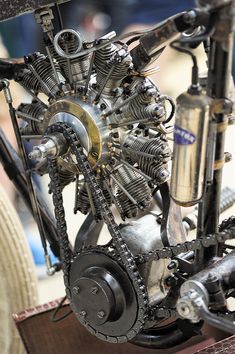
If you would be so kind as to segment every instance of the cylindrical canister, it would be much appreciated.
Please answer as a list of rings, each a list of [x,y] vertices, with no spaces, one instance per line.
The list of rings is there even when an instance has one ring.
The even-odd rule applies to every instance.
[[[180,95],[177,99],[177,105],[174,135],[174,142],[173,159],[171,181],[170,190],[171,196],[177,204],[184,206],[191,206],[195,204],[201,199],[203,192],[207,146],[208,129],[210,114],[210,98],[203,93],[193,94],[187,92]]]

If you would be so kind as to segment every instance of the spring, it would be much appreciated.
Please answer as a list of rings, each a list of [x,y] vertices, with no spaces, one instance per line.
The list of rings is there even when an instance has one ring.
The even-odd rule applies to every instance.
[[[90,60],[90,54],[85,55],[78,58],[69,59],[69,65],[67,60],[59,55],[55,50],[54,45],[50,45],[50,50],[53,56],[56,60],[60,66],[65,77],[69,82],[69,69],[68,64],[71,68],[72,80],[75,84],[76,83],[82,84],[86,78],[89,70]],[[77,39],[72,33],[67,33],[65,37],[59,39],[59,44],[61,48],[69,54],[74,52],[77,48]]]
[[[21,129],[22,134],[29,135],[40,135],[44,133],[45,129],[43,120],[46,109],[42,106],[40,102],[34,101],[30,104],[25,104],[23,103],[18,107],[17,112],[21,113],[26,115],[26,116],[18,114],[20,118],[24,120],[28,123],[25,127]],[[31,120],[27,117],[27,115],[38,120],[39,121]]]
[[[123,145],[124,157],[132,161],[132,163],[137,163],[142,172],[152,178],[155,183],[159,184],[165,182],[169,175],[167,164],[171,157],[171,151],[168,145],[167,141],[163,136],[156,138],[149,139],[142,137],[135,137],[129,134]]]
[[[17,82],[18,82],[24,87],[29,90],[33,90],[34,92],[38,92],[40,89],[40,84],[37,79],[30,70],[26,69],[23,70],[23,71],[19,73],[15,80]]]
[[[115,176],[118,181],[138,204],[135,204],[131,201],[122,189],[116,183],[115,188],[115,193],[117,201],[121,211],[121,215],[123,219],[137,216],[139,209],[145,209],[149,207],[151,202],[151,191],[146,181],[141,175],[127,167],[123,165],[118,168]]]
[[[40,84],[40,90],[45,93],[45,94],[50,96],[51,95],[56,96],[60,91],[55,74],[49,61],[43,54],[38,53],[34,53],[27,58],[27,63],[31,65],[40,78],[42,82]],[[58,77],[61,83],[65,81],[62,75],[58,64],[56,63],[55,62],[55,67],[57,74]]]
[[[131,64],[131,58],[124,49],[119,50],[117,46],[113,44],[109,44],[104,48],[96,51],[95,56],[94,63],[96,70],[97,74],[96,78],[98,87],[102,87],[105,81],[105,87],[103,92],[106,94],[110,94],[113,89],[119,86],[124,77],[128,75],[127,74]],[[112,68],[114,69],[106,83],[106,80],[106,78]]]

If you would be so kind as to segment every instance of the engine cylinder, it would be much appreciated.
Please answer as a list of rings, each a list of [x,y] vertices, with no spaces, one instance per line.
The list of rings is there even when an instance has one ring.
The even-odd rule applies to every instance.
[[[95,56],[94,63],[97,73],[96,80],[98,87],[102,87],[105,81],[105,86],[103,90],[104,94],[110,94],[113,89],[119,86],[124,77],[126,77],[131,64],[131,58],[124,49],[118,50],[117,46],[113,44],[109,44],[104,48],[96,51]],[[113,68],[113,70],[107,81],[107,76]]]
[[[40,84],[37,79],[30,70],[26,69],[19,73],[15,80],[28,90],[32,90],[36,92],[40,91]]]
[[[114,120],[122,122],[128,122],[142,120],[148,120],[152,123],[160,122],[165,119],[165,113],[166,115],[164,103],[158,97],[159,93],[155,86],[147,79],[141,79],[137,78],[130,86],[129,89],[130,93],[130,97],[139,91],[139,94],[128,102],[126,105],[122,107],[121,111],[116,116]]]
[[[89,70],[90,62],[90,54],[84,55],[78,58],[73,58],[69,59],[69,64],[66,59],[60,56],[55,50],[54,45],[50,45],[50,49],[54,57],[60,66],[65,77],[69,80],[70,76],[69,69],[69,65],[71,68],[72,81],[77,84],[82,84],[86,78]],[[71,33],[67,33],[64,37],[59,39],[59,44],[62,50],[70,54],[74,53],[78,46],[77,38]]]
[[[143,176],[142,176],[136,172],[125,166],[120,166],[117,171],[115,176],[118,181],[129,194],[136,202],[135,204],[120,187],[121,186],[116,185],[116,198],[120,208],[123,218],[129,218],[137,216],[139,209],[145,209],[149,207],[151,202],[151,191],[148,185]]]
[[[83,184],[80,189],[78,194],[76,197],[76,204],[74,209],[75,213],[78,209],[82,214],[86,214],[85,215],[90,211],[91,207],[90,201],[87,188],[85,184]],[[111,205],[112,201],[111,202],[111,197],[109,193],[105,187],[101,183],[104,196],[109,205]],[[96,211],[96,216],[99,220],[101,217],[101,216],[98,210],[100,210],[99,209],[95,200],[92,199],[93,204]]]
[[[37,73],[38,77],[40,77],[41,81],[41,83],[39,79],[40,87],[41,91],[48,95],[50,95],[50,94],[55,96],[60,92],[60,88],[58,84],[57,79],[49,61],[43,54],[38,53],[34,53],[27,58],[27,63],[32,66],[36,73]],[[64,81],[64,79],[62,75],[58,64],[56,62],[55,65],[55,69],[59,80],[62,84]]]
[[[90,208],[90,203],[88,193],[85,184],[83,184],[80,189],[77,197],[76,198],[77,201],[75,207],[75,211],[79,210],[81,213],[86,215],[89,212]]]
[[[28,124],[24,127],[21,130],[22,133],[28,135],[34,134],[39,135],[44,133],[45,129],[43,121],[44,117],[44,113],[46,112],[46,108],[43,107],[40,102],[35,101],[30,104],[23,104],[25,103],[20,104],[20,105],[17,110],[18,115],[25,120]],[[27,118],[27,115],[33,117],[31,118],[35,118],[35,120],[31,120]],[[22,113],[22,116],[19,114]]]
[[[153,179],[155,183],[160,184],[166,181],[169,175],[167,164],[171,157],[171,151],[169,147],[166,139],[162,137],[158,138],[148,139],[144,137],[137,137],[132,135],[128,135],[124,142],[123,147],[124,155],[133,163],[137,163],[141,171],[143,172]]]

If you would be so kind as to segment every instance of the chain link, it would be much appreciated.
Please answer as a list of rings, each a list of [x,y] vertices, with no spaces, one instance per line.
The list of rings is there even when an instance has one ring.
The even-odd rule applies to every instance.
[[[62,267],[64,276],[64,282],[66,289],[66,294],[69,298],[70,295],[69,282],[69,269],[72,257],[72,253],[71,248],[69,242],[67,231],[67,226],[65,218],[65,213],[63,204],[62,189],[60,181],[58,166],[56,160],[57,159],[48,159],[48,170],[49,176],[52,182],[51,185],[51,190],[53,202],[57,228],[59,247],[60,245],[60,254],[62,263]]]
[[[181,254],[181,253],[185,253],[189,251],[194,251],[209,247],[216,244],[225,243],[225,241],[230,240],[235,238],[235,227],[234,225],[230,228],[228,227],[222,231],[212,235],[208,235],[191,241],[187,241],[183,243],[172,246],[165,247],[162,249],[156,250],[143,254],[137,256],[136,261],[140,264],[151,261],[162,259],[167,259],[175,257]]]
[[[106,340],[112,342],[124,342],[133,338],[139,333],[144,326],[147,317],[163,318],[178,317],[177,310],[163,307],[158,307],[148,308],[148,297],[143,280],[138,271],[137,264],[164,259],[169,259],[189,251],[194,251],[227,241],[235,238],[235,216],[224,221],[220,226],[218,233],[172,246],[167,247],[134,257],[122,237],[119,227],[116,223],[114,217],[104,196],[101,188],[97,181],[94,173],[91,167],[76,135],[68,125],[61,123],[57,123],[48,128],[47,133],[52,133],[57,132],[62,133],[73,152],[76,158],[79,168],[90,188],[92,193],[95,198],[102,217],[107,226],[120,259],[132,281],[137,297],[138,305],[136,322],[126,336],[116,337],[106,337]],[[48,159],[48,168],[51,181],[51,187],[60,246],[63,265],[64,278],[67,296],[71,301],[71,296],[69,286],[69,273],[72,256],[72,252],[69,244],[63,204],[62,189],[60,183],[57,163],[56,159]],[[94,334],[94,330],[89,324],[84,321],[84,325]],[[104,335],[95,331],[96,336],[103,339]]]
[[[102,190],[96,180],[95,175],[91,167],[76,135],[73,131],[71,127],[61,123],[58,123],[49,127],[47,133],[52,134],[56,132],[62,133],[73,152],[76,158],[79,168],[83,175],[85,180],[88,184],[94,197],[95,198],[103,219],[107,226],[116,249],[125,268],[133,284],[137,298],[138,305],[136,321],[132,327],[125,336],[117,337],[107,337],[106,340],[111,341],[124,342],[133,338],[140,332],[144,325],[147,316],[148,304],[148,297],[143,280],[139,273],[136,263],[133,256],[122,237],[118,226],[115,221],[114,217],[104,196]],[[59,177],[55,167],[56,161],[52,159],[49,163],[49,173],[52,184],[52,190],[59,237],[60,237],[60,244],[62,248],[63,261],[64,265],[65,279],[68,285],[68,277],[70,265],[70,254],[67,254],[65,249],[68,245],[68,238],[66,230],[66,223],[64,217],[64,213],[62,200],[62,191],[59,187]],[[94,333],[94,329],[84,321],[84,323],[90,331]],[[96,332],[96,336],[104,337],[102,333]],[[71,301],[71,296],[68,290],[67,295]]]

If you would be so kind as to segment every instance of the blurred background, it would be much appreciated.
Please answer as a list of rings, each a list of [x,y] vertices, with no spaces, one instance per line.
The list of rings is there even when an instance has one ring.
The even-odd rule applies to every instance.
[[[150,27],[175,13],[190,9],[194,6],[194,0],[183,0],[179,1],[171,0],[99,0],[73,0],[60,6],[65,28],[72,28],[79,31],[86,40],[93,40],[114,29],[118,34],[124,32],[142,28]],[[9,181],[1,169],[0,180],[18,211],[33,254],[39,280],[39,302],[42,303],[64,295],[64,287],[62,279],[62,274],[58,274],[51,278],[46,276],[41,245],[35,224]],[[1,40],[0,57],[20,57],[36,51],[44,52],[42,33],[40,26],[36,24],[33,14],[28,14],[0,24],[0,32]],[[189,57],[167,48],[153,66],[159,66],[160,70],[153,78],[162,93],[168,94],[174,98],[187,89],[190,83],[191,67],[192,63]],[[69,185],[65,191],[65,202],[68,220],[68,232],[73,240],[84,216],[75,216],[72,211],[70,194],[74,195],[74,185]],[[0,92],[0,125],[15,146],[7,105],[4,102],[4,95]],[[16,107],[20,102],[29,102],[30,99],[20,87],[15,83],[11,84]],[[232,164],[225,165],[225,172],[224,185],[232,184],[235,189],[235,179],[231,180],[232,171]],[[201,73],[206,71],[206,57],[201,48],[197,48]],[[38,182],[50,205],[52,203],[47,193],[48,183],[47,178],[43,177]],[[235,128],[229,127],[226,150],[232,152],[235,148],[231,138]]]

